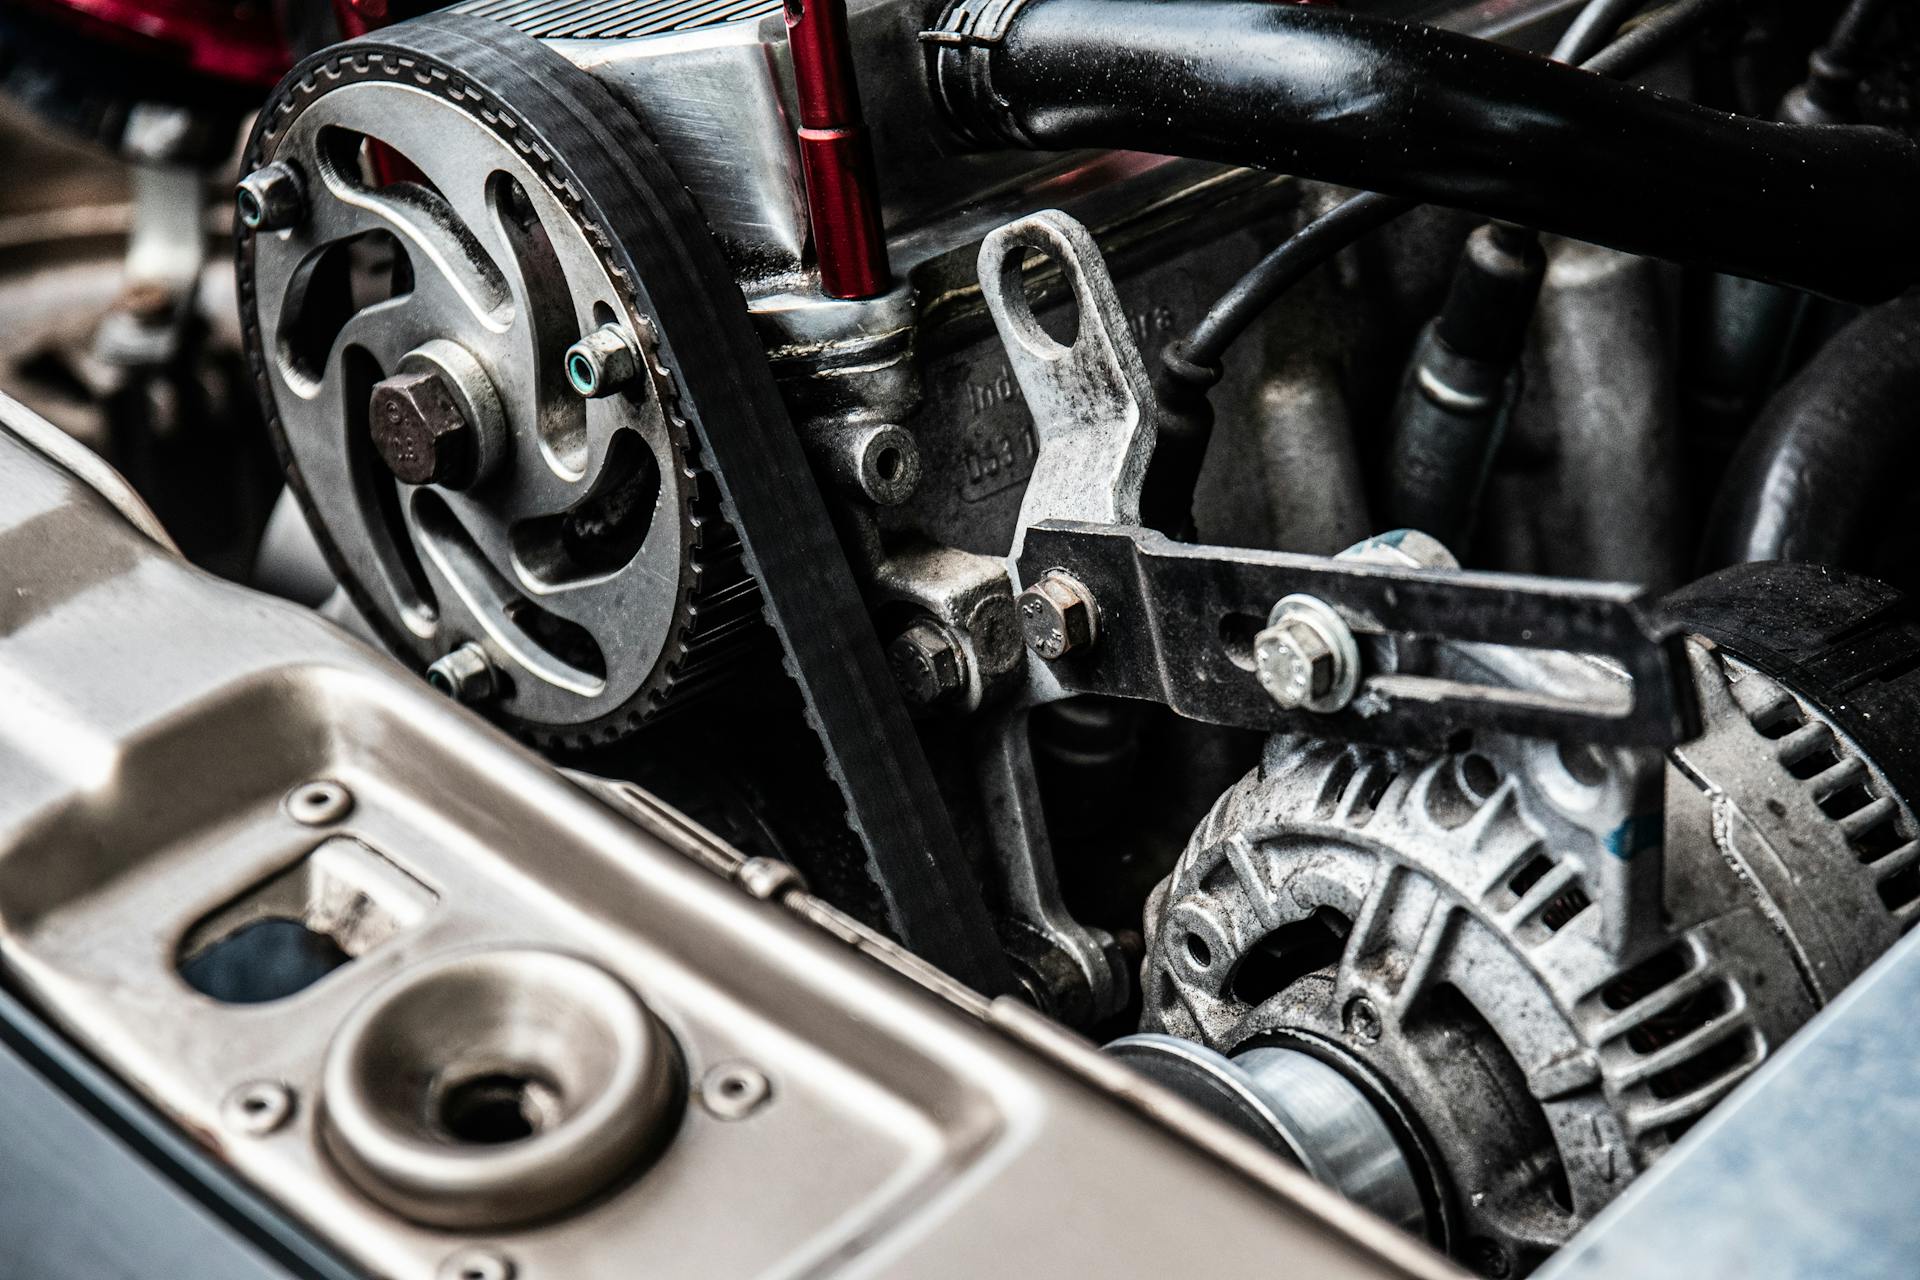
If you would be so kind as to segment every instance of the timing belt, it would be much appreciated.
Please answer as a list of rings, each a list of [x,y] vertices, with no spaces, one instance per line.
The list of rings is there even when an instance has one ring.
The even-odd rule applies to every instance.
[[[369,35],[332,51],[334,55],[398,55],[387,72],[458,100],[537,166],[608,238],[599,251],[633,289],[637,309],[655,320],[662,359],[677,381],[681,412],[695,434],[718,489],[723,513],[736,531],[786,659],[887,909],[889,925],[908,948],[984,994],[1016,991],[1014,979],[891,673],[733,276],[691,198],[634,116],[599,81],[546,46],[503,24],[456,14],[435,14]]]

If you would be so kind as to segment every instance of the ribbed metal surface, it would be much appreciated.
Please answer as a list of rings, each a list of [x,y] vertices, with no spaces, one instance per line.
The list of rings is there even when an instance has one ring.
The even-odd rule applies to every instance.
[[[696,29],[736,21],[764,17],[780,11],[779,0],[556,0],[471,0],[455,7],[454,11],[503,23],[539,39],[617,39]]]

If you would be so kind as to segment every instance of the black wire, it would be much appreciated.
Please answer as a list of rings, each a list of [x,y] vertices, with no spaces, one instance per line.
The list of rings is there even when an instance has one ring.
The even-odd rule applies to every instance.
[[[1293,234],[1260,260],[1214,304],[1188,335],[1169,344],[1162,357],[1167,372],[1176,382],[1190,386],[1209,385],[1219,376],[1219,362],[1227,349],[1275,299],[1344,248],[1415,207],[1416,201],[1370,192],[1351,197]],[[1616,78],[1633,74],[1658,60],[1700,26],[1746,0],[1676,0],[1580,64],[1582,69]],[[1605,3],[1610,15],[1616,7],[1611,0],[1594,0],[1580,20]],[[1857,5],[1874,4],[1879,0],[1856,0]]]
[[[1295,232],[1239,279],[1212,307],[1185,340],[1179,356],[1194,365],[1211,366],[1217,364],[1225,349],[1279,296],[1343,248],[1416,206],[1416,201],[1370,192],[1351,197]]]

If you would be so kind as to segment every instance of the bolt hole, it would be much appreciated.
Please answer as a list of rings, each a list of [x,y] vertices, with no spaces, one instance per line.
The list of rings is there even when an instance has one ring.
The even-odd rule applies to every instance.
[[[243,1110],[250,1114],[259,1114],[269,1109],[270,1104],[267,1099],[259,1095],[251,1095],[244,1099],[242,1104]]]
[[[1250,614],[1228,613],[1221,618],[1218,629],[1221,644],[1229,660],[1238,668],[1251,672],[1257,669],[1255,641],[1258,634],[1265,626],[1264,619]]]
[[[237,212],[242,223],[249,228],[256,229],[261,225],[264,217],[264,210],[258,198],[252,191],[242,188],[237,194]]]
[[[1463,759],[1460,766],[1460,781],[1475,803],[1483,803],[1492,796],[1500,781],[1499,770],[1485,757],[1473,752]]]
[[[875,468],[881,479],[891,482],[899,476],[903,463],[901,451],[896,447],[889,446],[880,450],[875,459]]]
[[[1577,782],[1586,787],[1597,787],[1606,779],[1605,765],[1596,749],[1587,744],[1571,744],[1562,742],[1557,747],[1559,760],[1570,776]]]
[[[1186,936],[1185,945],[1188,955],[1195,965],[1203,969],[1209,967],[1212,962],[1211,949],[1206,940],[1197,934],[1190,933]]]
[[[731,1076],[722,1082],[721,1090],[724,1095],[731,1097],[737,1097],[747,1092],[748,1086],[745,1080],[737,1076]]]
[[[438,692],[449,697],[454,696],[456,692],[452,679],[444,672],[437,670],[429,669],[426,674],[427,683]]]
[[[502,1072],[479,1075],[450,1086],[441,1096],[438,1109],[440,1123],[447,1133],[459,1142],[477,1145],[501,1145],[529,1139],[549,1124],[557,1098],[553,1087],[529,1076]]]

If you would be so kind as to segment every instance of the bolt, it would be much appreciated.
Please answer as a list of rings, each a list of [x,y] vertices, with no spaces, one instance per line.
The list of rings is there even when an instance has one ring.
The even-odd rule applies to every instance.
[[[435,484],[456,490],[471,482],[478,468],[477,433],[444,380],[437,372],[421,371],[398,374],[375,384],[370,399],[370,426],[375,449],[395,477],[409,485]]]
[[[1256,637],[1255,649],[1258,677],[1278,705],[1289,708],[1301,707],[1325,696],[1332,686],[1336,663],[1335,652],[1319,632],[1302,621],[1295,620],[1263,631]]]
[[[1052,661],[1092,645],[1097,637],[1097,606],[1091,594],[1084,585],[1062,570],[1049,571],[1019,595],[1018,607],[1024,639],[1028,648],[1043,660]]]
[[[569,383],[578,394],[586,398],[597,398],[611,395],[638,376],[641,366],[637,344],[627,326],[616,323],[606,323],[583,337],[565,352],[565,370]]]
[[[1358,680],[1358,650],[1349,628],[1329,606],[1311,596],[1289,596],[1275,607],[1266,628],[1257,634],[1254,643],[1255,672],[1260,682],[1278,706],[1326,713],[1342,708],[1352,700]]]
[[[888,655],[896,680],[909,707],[918,710],[930,709],[959,691],[965,684],[964,658],[959,645],[945,627],[928,618],[912,623],[889,647]]]
[[[222,1106],[223,1119],[232,1127],[250,1136],[261,1137],[272,1133],[283,1127],[292,1116],[294,1105],[293,1093],[284,1085],[271,1081],[256,1081],[241,1086],[228,1095]]]
[[[477,704],[490,700],[498,690],[494,666],[483,648],[477,643],[467,641],[434,662],[427,668],[426,679],[433,688],[465,704]]]
[[[299,224],[305,217],[307,204],[304,182],[298,170],[288,163],[276,161],[244,177],[236,187],[236,215],[247,229],[257,231],[275,231],[289,229]]]

